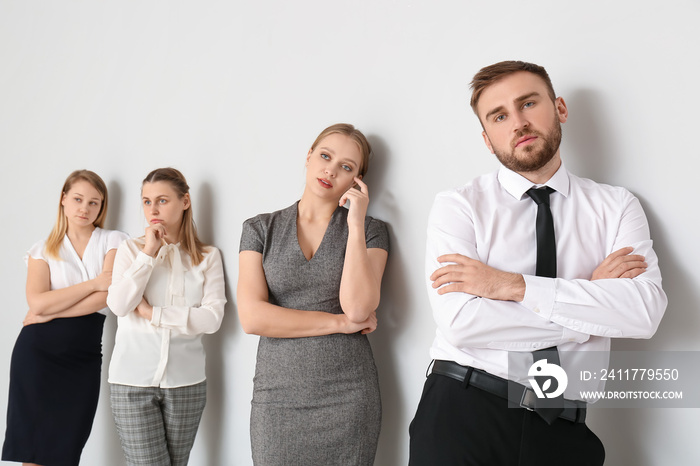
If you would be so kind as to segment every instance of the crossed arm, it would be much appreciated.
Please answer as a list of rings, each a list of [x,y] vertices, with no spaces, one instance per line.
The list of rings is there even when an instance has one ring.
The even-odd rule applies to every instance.
[[[55,290],[50,290],[50,269],[46,261],[29,257],[26,293],[29,310],[22,325],[27,325],[47,322],[57,318],[74,317],[91,314],[102,309],[106,306],[107,290],[112,280],[112,270],[117,249],[110,249],[105,256],[103,270],[96,278],[82,282],[78,284]]]
[[[439,214],[431,217],[428,230],[428,247],[426,255],[426,275],[429,297],[438,329],[448,343],[457,348],[488,348],[510,350],[531,350],[541,345],[552,346],[568,342],[583,343],[591,336],[649,338],[655,331],[666,307],[666,297],[661,287],[661,279],[656,256],[652,248],[645,216],[637,200],[630,196],[622,211],[618,226],[610,227],[614,236],[609,238],[611,253],[594,269],[590,276],[571,279],[538,277],[496,269],[481,260],[475,240],[474,226],[462,204],[451,204],[443,198],[433,206]],[[591,245],[585,254],[587,262],[600,252],[601,245]],[[575,260],[576,255],[569,255],[567,260]],[[489,253],[480,250],[485,258]]]
[[[209,334],[217,331],[223,319],[225,302],[226,303],[223,267],[220,252],[212,247],[200,265],[203,278],[201,300],[197,305],[175,305],[153,306],[143,297],[155,266],[155,259],[149,255],[142,253],[138,244],[126,242],[119,247],[115,263],[113,284],[109,287],[108,304],[113,313],[122,318],[133,312],[135,316],[147,320],[152,326],[171,329],[185,335]]]
[[[525,294],[526,285],[522,274],[511,273],[502,271],[484,264],[479,261],[460,254],[447,254],[437,258],[438,262],[448,264],[437,269],[430,277],[433,286],[440,295],[451,292],[462,292],[483,298],[506,301],[522,302]],[[642,255],[632,254],[634,247],[623,247],[609,255],[592,273],[591,280],[615,278],[634,278],[646,271],[647,265]]]
[[[237,292],[239,317],[243,328],[246,333],[278,338],[293,338],[325,335],[337,333],[350,334],[359,332],[366,334],[373,332],[377,326],[376,308],[365,308],[366,317],[361,320],[357,317],[351,318],[346,313],[336,314],[320,311],[311,311],[287,308],[270,303],[267,283],[262,263],[262,254],[254,251],[241,251],[239,255],[239,276]],[[370,265],[379,275],[379,279],[372,282],[378,296],[381,279],[388,253],[381,249],[373,248],[366,250],[367,260]],[[345,280],[346,269],[344,269],[341,281]]]

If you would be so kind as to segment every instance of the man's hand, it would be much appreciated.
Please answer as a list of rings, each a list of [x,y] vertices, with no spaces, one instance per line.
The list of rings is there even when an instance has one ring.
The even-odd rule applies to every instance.
[[[608,256],[603,261],[594,271],[590,281],[601,279],[616,278],[633,278],[646,271],[647,265],[644,256],[630,254],[634,249],[631,247],[624,247],[612,253]]]
[[[443,263],[451,262],[452,264],[446,265],[436,270],[430,278],[433,282],[432,287],[438,289],[438,294],[443,294],[451,292],[462,292],[485,298],[507,301],[522,301],[525,293],[525,282],[522,275],[502,271],[488,266],[477,260],[458,254],[447,254],[437,258],[438,262]]]

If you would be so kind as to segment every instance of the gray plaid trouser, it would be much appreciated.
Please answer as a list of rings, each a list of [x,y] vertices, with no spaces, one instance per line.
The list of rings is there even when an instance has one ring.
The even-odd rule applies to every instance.
[[[206,381],[198,384],[175,388],[143,387],[110,384],[112,412],[128,466],[144,465],[153,466],[186,466],[206,401]]]

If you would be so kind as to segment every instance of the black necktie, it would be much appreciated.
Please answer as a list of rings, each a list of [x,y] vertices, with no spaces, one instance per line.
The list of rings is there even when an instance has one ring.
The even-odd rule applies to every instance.
[[[536,221],[537,254],[536,275],[546,277],[555,278],[557,273],[556,252],[556,247],[554,231],[553,219],[549,204],[549,196],[554,190],[548,187],[541,188],[531,188],[526,193],[534,200],[538,207]]]
[[[552,213],[550,209],[550,193],[555,191],[547,186],[542,188],[531,188],[526,193],[534,200],[538,207],[536,221],[537,254],[536,275],[546,277],[557,278],[556,246]],[[554,398],[537,399],[535,410],[550,426],[563,410],[563,396]],[[561,365],[557,348],[551,347],[533,352],[534,362],[545,358],[549,364]],[[537,380],[541,387],[544,380]]]

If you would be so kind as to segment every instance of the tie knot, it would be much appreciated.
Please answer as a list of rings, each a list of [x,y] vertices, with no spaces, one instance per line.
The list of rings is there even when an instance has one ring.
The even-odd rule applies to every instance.
[[[549,205],[549,194],[555,190],[547,186],[539,188],[531,188],[525,193],[530,196],[534,200],[537,205],[543,204]]]

